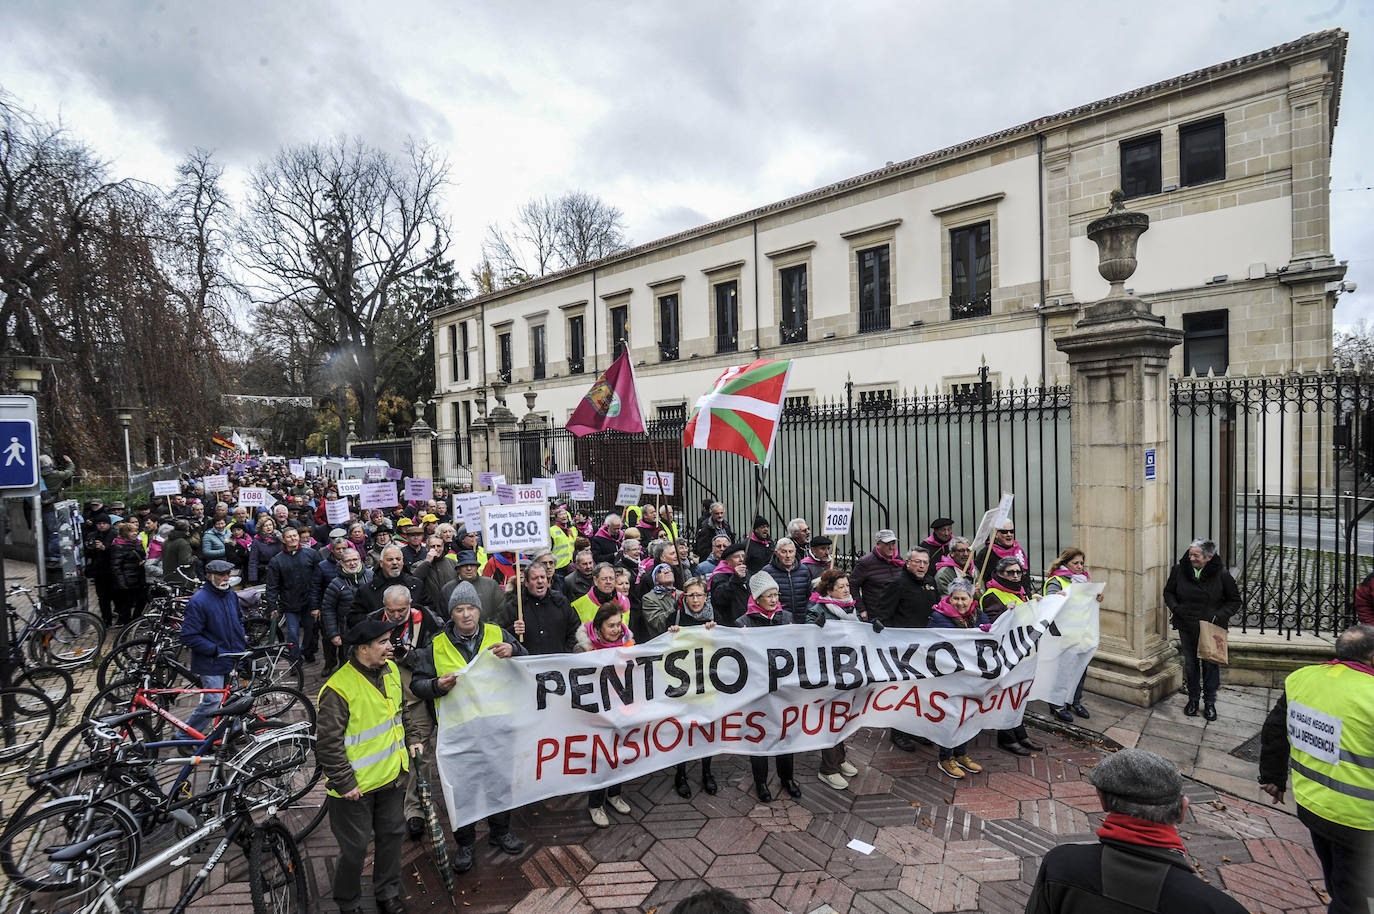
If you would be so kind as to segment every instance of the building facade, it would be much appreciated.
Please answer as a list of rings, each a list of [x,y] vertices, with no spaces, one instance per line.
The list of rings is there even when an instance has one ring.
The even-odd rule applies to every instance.
[[[1131,288],[1186,337],[1170,364],[1171,374],[1266,374],[1331,366],[1332,309],[1346,267],[1331,254],[1329,172],[1348,37],[1332,30],[943,149],[433,313],[440,448],[459,466],[471,461],[466,434],[498,390],[535,394],[535,410],[561,426],[597,376],[626,344],[636,368],[641,403],[648,416],[684,413],[724,368],[756,358],[797,358],[789,387],[794,406],[840,396],[850,377],[862,402],[973,384],[985,362],[995,385],[1062,379],[1068,372],[1053,339],[1071,329],[1082,307],[1108,291],[1085,226],[1108,209],[1110,193],[1120,186],[1130,208],[1150,215]]]

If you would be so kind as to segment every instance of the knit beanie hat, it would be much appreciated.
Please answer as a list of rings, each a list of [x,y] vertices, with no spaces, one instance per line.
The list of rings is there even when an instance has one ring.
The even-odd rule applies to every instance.
[[[450,615],[454,608],[461,605],[481,606],[480,599],[474,586],[469,581],[459,581],[455,587],[450,597],[448,606]]]
[[[764,594],[771,590],[779,590],[778,585],[774,578],[765,572],[761,571],[752,576],[749,580],[749,587],[751,596],[756,600]]]

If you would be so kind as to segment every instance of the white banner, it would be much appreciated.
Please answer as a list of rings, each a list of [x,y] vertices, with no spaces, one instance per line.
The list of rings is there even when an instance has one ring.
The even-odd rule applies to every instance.
[[[1001,497],[998,506],[985,512],[980,521],[971,545],[971,552],[977,552],[989,539],[993,530],[1010,519],[1015,494],[1003,492]]]
[[[265,488],[256,487],[245,487],[239,489],[238,498],[238,505],[249,508],[263,508],[267,506],[269,497]]]
[[[360,507],[365,509],[393,507],[399,504],[396,485],[394,481],[379,481],[375,482],[364,483],[360,496]]]
[[[153,494],[158,497],[167,496],[173,496],[181,494],[181,485],[179,480],[165,480],[161,481],[154,481],[153,486]]]
[[[293,462],[288,462],[288,471],[293,477],[304,478],[305,474],[303,463],[291,461]]]
[[[208,494],[217,492],[228,491],[229,485],[227,473],[217,475],[208,475],[203,478],[204,491]]]
[[[895,727],[952,748],[983,730],[1017,726],[1034,691],[1039,654],[1064,635],[1059,622],[1076,616],[1070,609],[1093,599],[1100,585],[1073,586],[1067,592],[1021,604],[1002,615],[986,634],[978,629],[888,629],[876,634],[867,624],[832,622],[823,628],[804,624],[746,629],[689,627],[631,647],[503,660],[486,651],[460,673],[455,687],[439,703],[438,765],[451,823],[455,827],[544,798],[574,794],[658,772],[677,763],[718,754],[771,755],[829,747],[863,727]],[[1069,651],[1059,650],[1061,680],[1076,682],[1087,661],[1071,669]]]

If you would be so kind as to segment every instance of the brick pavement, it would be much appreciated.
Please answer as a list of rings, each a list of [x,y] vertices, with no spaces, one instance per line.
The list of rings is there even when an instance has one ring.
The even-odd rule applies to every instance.
[[[1289,810],[1254,801],[1253,766],[1224,754],[1255,732],[1271,697],[1269,689],[1225,689],[1219,704],[1223,720],[1210,724],[1183,715],[1172,699],[1148,711],[1089,695],[1094,730],[1050,727],[1044,714],[1031,715],[1048,750],[1025,759],[997,751],[990,732],[977,739],[972,753],[986,771],[956,783],[937,771],[933,748],[906,754],[892,748],[882,731],[863,730],[849,741],[849,758],[862,771],[848,791],[836,792],[817,781],[817,752],[797,756],[803,798],[757,804],[745,758],[718,757],[719,795],[679,799],[669,770],[626,784],[627,817],[608,810],[613,825],[604,831],[591,826],[582,795],[546,801],[516,811],[513,828],[530,843],[518,858],[498,853],[479,840],[474,871],[456,878],[456,896],[450,900],[420,841],[407,843],[402,862],[403,882],[411,912],[534,912],[661,911],[704,886],[722,886],[750,899],[755,912],[1022,911],[1044,851],[1063,841],[1090,841],[1103,816],[1085,774],[1116,744],[1138,745],[1174,757],[1187,773],[1191,812],[1180,830],[1197,872],[1257,912],[1317,912],[1325,902],[1318,865],[1305,830]],[[241,857],[234,851],[191,911],[231,914],[249,909]],[[337,911],[327,896],[338,848],[325,824],[303,846],[308,878],[320,914]],[[196,860],[150,887],[141,904],[146,912],[166,910],[192,875]],[[0,772],[5,797],[19,794],[17,772]],[[851,837],[876,845],[868,856],[846,847]]]

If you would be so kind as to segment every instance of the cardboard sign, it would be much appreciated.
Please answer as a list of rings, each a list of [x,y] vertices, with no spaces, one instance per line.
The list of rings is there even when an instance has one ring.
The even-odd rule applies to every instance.
[[[264,488],[256,487],[246,487],[239,490],[238,505],[249,508],[264,508],[268,506],[268,494]]]
[[[643,493],[650,494],[674,495],[674,478],[675,474],[666,472],[643,471]]]
[[[395,482],[388,480],[379,482],[365,483],[362,487],[360,502],[361,507],[365,509],[393,507],[399,504]]]
[[[433,480],[429,478],[407,478],[405,482],[405,501],[427,501],[433,498]]]
[[[293,476],[302,478],[306,475],[302,463],[293,461],[288,463],[288,472]]]
[[[397,468],[389,468],[384,471],[383,479],[394,481],[399,481],[403,479],[404,475],[403,471]]]
[[[153,494],[156,496],[175,496],[181,494],[181,486],[179,480],[164,480],[162,481],[154,481],[153,486]]]
[[[510,505],[515,503],[515,486],[504,483],[495,484],[493,488],[498,501],[502,505]]]
[[[549,541],[548,516],[543,504],[535,505],[514,505],[483,508],[483,542],[488,553],[534,551],[547,548]]]
[[[227,475],[223,474],[217,475],[208,475],[203,478],[203,484],[204,490],[207,494],[229,490],[229,484]]]
[[[1287,706],[1287,731],[1292,747],[1330,765],[1338,765],[1341,761],[1341,740],[1343,719],[1306,706],[1300,703],[1290,701]]]
[[[480,530],[482,523],[482,507],[496,507],[499,503],[496,496],[489,492],[475,492],[469,493],[455,494],[453,498],[455,518],[460,520],[469,530]]]
[[[553,477],[535,477],[530,482],[530,486],[539,486],[543,491],[546,498],[552,498],[556,496],[557,492],[556,482]]]
[[[630,506],[638,504],[643,494],[643,487],[638,485],[630,484],[620,484],[618,488],[616,500],[614,504],[618,506]]]
[[[824,508],[822,533],[827,536],[840,535],[847,535],[850,531],[854,506],[853,502],[826,502]]]
[[[544,503],[547,497],[545,488],[540,485],[530,484],[513,486],[513,503]]]
[[[236,474],[242,474],[245,470],[245,463],[237,462],[232,464],[231,471]]]
[[[343,498],[326,501],[326,519],[329,524],[339,524],[346,523],[350,518],[350,510],[347,500]]]
[[[341,496],[360,496],[363,484],[362,480],[350,478],[342,478],[337,481],[336,489]]]
[[[574,470],[554,474],[555,488],[555,494],[562,493],[574,493],[581,489],[584,483],[583,475],[580,470]]]
[[[478,482],[480,487],[490,489],[492,486],[506,483],[506,479],[503,474],[488,472],[479,473]]]
[[[584,481],[580,490],[570,493],[571,497],[576,500],[582,502],[592,502],[595,498],[596,483],[593,481]]]

